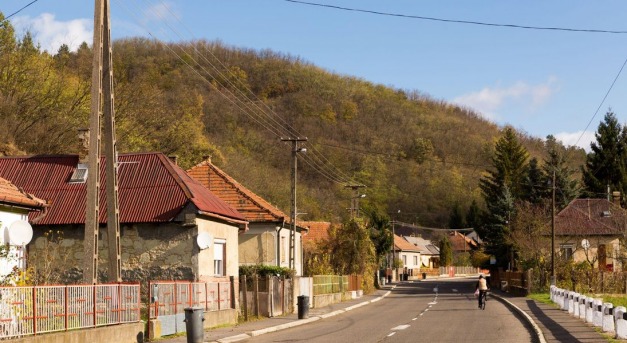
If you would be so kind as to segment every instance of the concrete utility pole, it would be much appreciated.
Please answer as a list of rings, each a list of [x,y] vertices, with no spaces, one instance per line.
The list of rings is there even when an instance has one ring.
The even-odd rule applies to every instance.
[[[99,200],[100,190],[100,168],[101,116],[104,116],[104,132],[106,167],[107,209],[107,230],[109,255],[108,278],[109,282],[121,282],[121,259],[118,198],[117,159],[115,132],[112,55],[110,32],[110,11],[109,0],[95,0],[94,18],[93,61],[91,95],[90,128],[90,144],[88,156],[88,168],[85,229],[83,274],[85,283],[92,284],[97,283],[98,260],[99,210],[100,206]]]
[[[552,217],[551,226],[551,276],[550,285],[556,285],[555,262],[555,206],[556,174],[554,169],[552,177],[552,201],[551,206],[552,204],[551,213]]]
[[[297,152],[305,153],[307,149],[298,147],[298,143],[301,142],[307,141],[307,137],[303,138],[281,138],[282,141],[288,141],[292,142],[292,167],[291,172],[292,176],[291,193],[291,222],[292,230],[290,231],[289,244],[289,269],[295,269],[295,237],[296,227],[297,205],[296,201],[297,191]]]
[[[351,205],[350,210],[351,218],[359,217],[359,198],[363,198],[367,195],[363,194],[359,194],[359,188],[363,188],[367,186],[363,185],[347,185],[346,187],[352,189],[355,193],[353,197],[351,197]]]

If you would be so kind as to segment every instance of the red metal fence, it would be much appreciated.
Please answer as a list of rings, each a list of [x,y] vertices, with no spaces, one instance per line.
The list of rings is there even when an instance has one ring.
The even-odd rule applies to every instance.
[[[167,315],[184,314],[184,308],[191,307],[202,307],[206,311],[215,311],[232,308],[232,304],[231,293],[231,281],[209,282],[167,281],[152,281],[149,283],[150,299],[150,309],[149,314],[151,319]]]

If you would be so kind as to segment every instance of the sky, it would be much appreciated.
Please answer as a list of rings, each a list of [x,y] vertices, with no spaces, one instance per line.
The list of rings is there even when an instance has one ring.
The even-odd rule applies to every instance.
[[[232,47],[259,50],[267,49],[302,59],[331,72],[399,89],[419,92],[432,98],[470,108],[500,126],[509,125],[534,137],[545,138],[550,133],[567,145],[577,145],[587,150],[599,124],[610,109],[615,113],[621,124],[627,124],[627,70],[620,72],[627,59],[627,1],[536,0],[520,1],[484,0],[478,1],[456,0],[421,1],[411,0],[382,1],[368,0],[309,0],[319,6],[284,0],[194,0],[178,1],[156,0],[111,0],[112,38],[141,36],[166,41],[217,40]],[[74,50],[84,41],[92,43],[94,2],[82,0],[5,0],[0,5],[0,11],[11,20],[19,35],[29,30],[44,50],[54,53],[62,43]],[[465,21],[509,25],[609,31],[620,31],[625,33],[601,33],[554,30],[524,29],[505,26],[475,25],[450,21]],[[418,17],[449,20],[425,20]]]

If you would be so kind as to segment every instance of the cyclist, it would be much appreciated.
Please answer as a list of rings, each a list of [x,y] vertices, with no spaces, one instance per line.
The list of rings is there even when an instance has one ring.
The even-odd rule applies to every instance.
[[[479,291],[478,298],[478,307],[481,308],[487,292],[488,290],[487,280],[484,278],[483,274],[480,274],[479,279],[476,285],[476,291],[478,290]]]

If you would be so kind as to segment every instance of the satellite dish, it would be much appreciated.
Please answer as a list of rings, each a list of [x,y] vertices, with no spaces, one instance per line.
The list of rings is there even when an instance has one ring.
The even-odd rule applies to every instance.
[[[206,233],[199,233],[197,237],[197,241],[198,247],[202,250],[209,248],[212,244],[213,242],[213,238],[210,234]]]
[[[590,243],[587,239],[583,239],[581,242],[581,246],[586,250],[590,247]]]
[[[10,245],[18,246],[22,246],[28,244],[32,239],[33,235],[33,231],[31,225],[27,221],[19,220],[14,222],[9,226],[8,231],[9,241]]]

